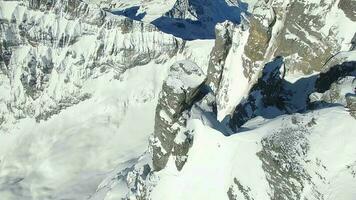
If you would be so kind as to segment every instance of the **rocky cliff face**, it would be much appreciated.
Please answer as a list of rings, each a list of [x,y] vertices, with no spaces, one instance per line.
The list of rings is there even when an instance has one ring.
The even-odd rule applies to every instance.
[[[166,165],[171,155],[175,160],[176,165],[178,169],[181,169],[186,161],[186,156],[193,139],[190,131],[186,129],[186,121],[189,116],[189,110],[193,104],[202,94],[202,88],[205,78],[204,74],[196,64],[188,61],[181,61],[174,64],[170,69],[169,74],[166,80],[163,84],[162,89],[156,110],[155,125],[155,131],[152,143],[153,153],[153,165],[155,170],[162,170]]]
[[[9,83],[1,85],[7,93],[2,97],[1,104],[3,104],[1,112],[9,122],[19,118],[34,117],[38,120],[45,119],[65,108],[89,98],[91,94],[83,92],[81,88],[86,81],[108,73],[113,73],[118,79],[124,70],[137,66],[144,65],[152,61],[159,63],[165,61],[176,54],[182,43],[180,39],[162,33],[154,26],[122,17],[116,17],[92,5],[79,1],[55,1],[51,2],[41,1],[3,1],[1,5],[1,64],[2,80]]]
[[[134,1],[26,0],[25,1],[0,1],[0,147],[4,133],[37,132],[22,139],[18,136],[3,141],[10,141],[6,150],[0,150],[0,189],[0,194],[13,199],[109,199],[276,199],[353,199],[355,184],[355,149],[349,141],[354,141],[353,125],[356,114],[355,79],[356,75],[355,60],[356,24],[354,3],[350,0],[313,0],[307,1],[291,0],[241,1],[207,0]],[[79,168],[55,168],[69,162],[81,161]],[[73,179],[62,178],[61,171],[69,171]],[[88,173],[94,182],[82,187],[81,182],[87,182]],[[343,192],[338,190],[340,183],[347,183]],[[143,137],[134,137],[139,132]],[[100,163],[101,156],[107,159]],[[81,152],[79,156],[71,151]],[[336,126],[344,122],[346,126]],[[327,145],[330,150],[323,150]]]
[[[219,121],[231,115],[236,105],[248,96],[248,92],[254,84],[256,84],[265,64],[270,62],[278,56],[282,56],[284,61],[284,72],[286,76],[292,76],[295,74],[302,73],[306,75],[324,70],[328,67],[332,66],[346,58],[342,56],[334,58],[336,54],[353,48],[352,44],[353,32],[344,33],[343,29],[347,27],[354,27],[355,25],[351,18],[347,17],[342,10],[338,9],[339,2],[321,2],[322,8],[315,2],[308,2],[302,3],[298,1],[259,1],[250,3],[252,16],[248,16],[248,22],[244,22],[233,31],[224,29],[231,34],[224,39],[233,42],[224,45],[224,48],[218,47],[222,44],[216,44],[215,49],[225,49],[220,51],[221,55],[229,54],[223,59],[218,57],[221,66],[219,71],[215,70],[212,64],[209,65],[208,77],[215,75],[217,78],[209,78],[215,82],[214,88],[221,88],[221,92],[217,94],[218,114]],[[331,18],[337,16],[344,21],[341,25]],[[218,33],[216,42],[220,37]],[[238,91],[234,90],[238,86]]]
[[[266,64],[262,72],[262,76],[258,79],[257,83],[253,86],[249,92],[249,96],[247,97],[246,101],[240,103],[236,108],[229,123],[231,128],[235,131],[237,131],[238,127],[242,125],[247,121],[252,118],[261,115],[277,115],[278,111],[273,111],[273,107],[277,110],[285,110],[286,99],[289,98],[288,94],[285,90],[283,83],[284,79],[284,63],[282,57],[278,57],[273,61]]]
[[[344,33],[343,29],[349,25],[354,26],[353,19],[348,15],[344,16],[344,11],[336,8],[346,2],[342,1],[319,1],[315,2],[285,1],[267,1],[267,3],[261,1],[255,5],[252,11],[258,19],[266,19],[270,35],[270,57],[281,56],[285,57],[287,65],[291,71],[295,70],[302,71],[307,74],[313,71],[319,71],[326,60],[337,52],[348,50],[352,33]],[[337,23],[333,17],[337,17],[345,21],[342,23]],[[270,12],[264,11],[269,8]]]
[[[234,28],[234,24],[230,22],[225,22],[227,23],[218,24],[215,30],[215,34],[216,36],[214,48],[212,50],[210,55],[210,59],[208,68],[208,72],[207,83],[210,87],[214,93],[218,93],[218,90],[222,79],[222,75],[224,68],[226,58],[231,48],[232,44],[232,39]]]
[[[237,24],[241,22],[241,14],[244,10],[243,6],[240,7],[238,1],[212,0],[177,0],[171,9],[167,12],[161,17],[154,20],[153,23],[163,31],[188,40],[195,39],[213,39],[215,35],[214,28],[217,23],[221,23],[227,20],[231,21]]]
[[[215,29],[215,44],[210,54],[205,87],[210,89],[209,99],[213,114],[208,116],[224,121],[217,126],[209,120],[209,126],[222,131],[225,134],[232,134],[227,125],[235,132],[248,121],[258,116],[266,118],[274,118],[280,115],[306,111],[311,108],[308,96],[319,89],[320,85],[326,86],[323,80],[329,80],[332,84],[330,91],[335,89],[336,85],[346,82],[350,84],[352,78],[340,79],[353,73],[353,67],[342,69],[337,76],[333,70],[335,66],[350,59],[349,52],[338,52],[352,49],[352,35],[340,33],[344,25],[340,25],[331,20],[332,15],[341,15],[348,25],[355,26],[351,19],[348,15],[343,16],[337,8],[341,2],[320,2],[321,7],[319,13],[318,2],[304,3],[296,1],[258,1],[250,4],[251,8],[246,12],[246,18],[238,25],[231,22],[225,22],[217,25]],[[263,168],[268,175],[267,182],[274,187],[271,199],[300,199],[307,180],[311,177],[299,163],[291,163],[295,155],[307,154],[309,143],[306,138],[309,133],[309,127],[313,127],[315,122],[311,120],[302,125],[300,123],[296,129],[285,128],[275,135],[261,140],[263,150],[257,153],[263,164]],[[191,113],[192,101],[187,105],[181,94],[177,94],[164,82],[161,96],[156,111],[155,136],[151,144],[153,151],[153,168],[157,171],[163,170],[169,165],[168,160],[173,159],[178,170],[184,169],[184,163],[189,162],[189,152],[193,142],[194,135],[187,127],[187,121],[191,120]],[[204,22],[201,17],[204,9],[189,1],[177,1],[172,9],[166,13],[164,19],[173,18],[176,23],[181,23],[181,30],[190,30],[183,20]],[[234,183],[227,193],[230,199],[238,199],[236,193],[243,194],[244,198],[253,199],[253,195],[249,195],[251,188],[243,185],[236,177]],[[308,75],[320,71],[335,75],[334,77],[320,74],[319,78],[314,76],[293,83],[286,78],[298,73]],[[334,96],[334,101],[348,107],[352,112],[353,96],[341,94],[338,88],[338,94],[342,99],[337,100]],[[287,154],[292,154],[283,161],[275,160],[276,153],[282,157]],[[185,135],[181,146],[177,147],[177,139],[181,135]],[[314,198],[322,198],[322,194],[314,187]],[[318,98],[329,102],[329,93],[328,92]],[[193,90],[197,90],[203,85],[203,78]],[[284,143],[290,139],[294,140],[293,144]],[[293,118],[291,123],[298,124],[297,120]],[[289,169],[285,169],[285,165],[289,165]],[[272,166],[272,162],[279,162]],[[284,176],[290,177],[285,180]],[[291,179],[295,180],[292,184]]]
[[[313,107],[319,107],[335,105],[342,105],[348,108],[352,116],[355,116],[355,90],[356,86],[355,84],[356,70],[356,66],[355,62],[344,62],[343,64],[336,65],[329,69],[329,71],[320,74],[315,84],[315,92],[311,94],[309,98],[311,102]]]

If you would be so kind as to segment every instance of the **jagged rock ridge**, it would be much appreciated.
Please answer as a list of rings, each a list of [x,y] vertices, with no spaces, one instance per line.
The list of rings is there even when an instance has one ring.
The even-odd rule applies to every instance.
[[[351,142],[355,140],[353,125],[355,118],[355,21],[350,1],[315,0],[302,2],[297,0],[241,1],[182,0],[161,2],[155,1],[66,1],[0,1],[1,36],[0,49],[0,131],[12,133],[14,138],[1,133],[4,149],[0,151],[0,195],[10,199],[119,199],[328,199],[332,198],[352,200],[355,195],[356,150]],[[100,9],[102,5],[125,8],[121,10]],[[347,185],[340,191],[340,183]],[[136,138],[137,133],[144,135]]]

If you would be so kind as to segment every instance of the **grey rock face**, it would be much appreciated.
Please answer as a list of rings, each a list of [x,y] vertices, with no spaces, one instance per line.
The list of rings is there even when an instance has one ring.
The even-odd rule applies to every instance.
[[[232,38],[234,26],[235,25],[231,22],[225,22],[217,25],[215,31],[216,35],[215,44],[210,54],[210,59],[208,68],[207,81],[207,85],[209,85],[214,93],[217,93],[220,83],[222,77],[223,69],[228,52],[229,53],[232,43]]]
[[[301,162],[305,162],[306,156],[309,148],[306,136],[308,133],[307,129],[302,126],[304,125],[299,125],[299,127],[287,128],[283,128],[270,137],[265,138],[261,141],[264,148],[256,154],[262,160],[262,167],[267,174],[267,180],[273,191],[271,194],[271,200],[292,200],[301,199],[300,195],[304,188],[305,180],[310,179],[310,176],[302,166]],[[315,190],[315,196],[317,199],[323,197]],[[299,123],[296,120],[295,123]]]
[[[285,62],[291,72],[294,71],[301,71],[306,74],[309,74],[314,71],[319,71],[327,59],[340,50],[340,43],[335,38],[336,33],[331,30],[329,34],[325,35],[321,34],[321,30],[325,25],[325,17],[333,6],[333,3],[329,3],[323,0],[319,4],[292,0],[286,1],[274,0],[269,2],[259,1],[253,9],[253,12],[258,19],[268,21],[262,26],[268,29],[268,33],[266,36],[268,43],[268,53],[267,57],[272,57],[281,56],[285,57]],[[266,31],[256,31],[260,34]],[[320,10],[321,11],[316,13],[316,10]]]
[[[338,7],[343,10],[346,16],[353,21],[356,21],[356,5],[354,0],[341,0],[343,1],[339,1]]]
[[[254,200],[254,199],[249,193],[251,189],[247,186],[248,187],[244,187],[237,178],[234,178],[234,185],[230,187],[227,193],[229,200],[237,200],[238,198],[236,194],[237,193],[236,189],[237,190],[242,193],[245,200]],[[237,189],[234,188],[238,187],[237,188]]]
[[[270,40],[268,30],[269,29],[259,22],[258,19],[252,16],[248,16],[248,19],[242,21],[240,25],[235,25],[230,22],[226,22],[216,25],[216,36],[215,45],[211,52],[209,62],[207,83],[211,88],[216,97],[218,119],[221,120],[225,118],[233,112],[234,106],[231,104],[237,104],[254,83],[259,70],[263,67],[263,63],[267,54],[267,48]],[[239,91],[235,92],[238,94],[233,94],[233,90],[237,87],[239,87]]]
[[[356,86],[356,84],[355,77],[350,76],[346,76],[346,77],[336,81],[331,84],[329,89],[322,93],[315,93],[311,94],[310,98],[312,102],[320,101],[323,102],[331,104],[340,104],[346,106],[347,106],[347,96],[351,97],[354,93],[354,91],[353,91]]]
[[[346,94],[345,99],[346,97],[346,107],[349,108],[349,111],[352,116],[356,119],[356,96],[355,92],[354,94],[347,93],[349,94]],[[356,88],[356,86],[353,87]]]
[[[281,70],[284,66],[283,57],[278,57],[273,61],[266,64],[262,72],[262,76],[258,79],[257,83],[251,88],[249,95],[246,100],[238,105],[235,110],[229,123],[231,128],[236,131],[238,127],[245,123],[248,120],[258,115],[262,114],[264,108],[270,107],[275,107],[279,109],[283,110],[285,105],[284,104],[286,96],[284,92],[283,86],[283,82],[284,74],[280,72],[286,70]],[[270,110],[266,112],[269,112],[273,115]]]
[[[322,93],[330,89],[331,85],[341,79],[347,76],[356,76],[356,64],[355,60],[350,62],[343,62],[342,64],[338,64],[330,68],[326,71],[321,73],[320,74],[317,80],[316,79],[315,88],[316,92]]]
[[[166,16],[173,18],[184,19],[189,19],[193,20],[197,19],[197,13],[198,13],[202,12],[202,9],[194,9],[189,0],[177,0],[175,4],[171,10],[166,13]],[[198,6],[200,6],[199,4]]]
[[[351,115],[356,118],[355,106],[356,98],[356,62],[343,62],[342,64],[338,64],[332,67],[327,71],[321,73],[315,83],[315,92],[309,95],[309,99],[311,108],[318,108],[331,105],[342,105],[348,108]]]
[[[252,15],[247,15],[247,21],[241,24],[243,30],[239,31],[232,31],[232,45],[226,45],[227,52],[229,61],[234,60],[237,64],[243,66],[243,75],[235,75],[241,77],[243,87],[242,91],[248,91],[252,86],[256,84],[258,74],[263,70],[263,66],[274,58],[279,56],[283,56],[285,65],[284,73],[292,74],[301,72],[305,74],[310,74],[314,72],[319,72],[325,68],[325,63],[345,46],[340,45],[342,41],[337,36],[337,30],[330,30],[328,35],[321,32],[329,25],[326,24],[326,16],[334,4],[323,1],[319,4],[291,0],[287,1],[274,0],[272,1],[258,1],[252,9]],[[222,93],[227,92],[238,86],[231,84],[232,77],[224,76],[222,71],[230,67],[224,66],[226,52],[220,51],[223,56],[217,57],[221,64],[209,64],[208,77],[208,81],[214,92],[219,88],[223,88]],[[237,93],[239,97],[235,99],[230,99],[225,95],[218,94],[217,98],[218,110],[223,110],[222,114],[217,116],[221,119],[231,116],[233,110],[230,101],[239,101],[244,98],[245,92]],[[248,31],[248,35],[247,42],[243,42],[239,44],[244,46],[242,55],[233,52],[236,39],[238,32],[245,36],[244,30]],[[217,42],[211,55],[211,63],[214,63],[214,54],[216,49],[220,49]],[[324,8],[320,12],[316,12],[320,7]],[[264,101],[270,101],[268,96]],[[218,40],[220,35],[216,34]],[[236,102],[237,105],[242,102]],[[234,66],[230,68],[238,68]]]
[[[257,18],[253,17],[251,17],[249,27],[250,27],[249,32],[249,37],[246,45],[244,49],[246,55],[249,59],[248,60],[253,63],[253,62],[260,61],[264,60],[270,39],[271,35],[268,27],[264,26]]]
[[[81,91],[83,84],[89,79],[98,77],[112,71],[117,77],[127,69],[153,61],[160,64],[175,55],[182,45],[182,40],[160,32],[155,26],[119,16],[114,16],[104,11],[95,5],[78,0],[56,0],[52,1],[42,0],[33,0],[20,2],[10,15],[0,15],[0,70],[10,84],[11,92],[12,96],[7,101],[11,103],[2,102],[1,113],[17,113],[15,118],[33,117],[39,120],[45,119],[65,108],[91,96]],[[59,88],[54,90],[48,88]]]
[[[270,134],[262,138],[260,142],[262,147],[256,154],[261,161],[266,180],[269,186],[270,190],[268,199],[275,200],[299,200],[304,199],[303,194],[305,192],[310,193],[312,199],[324,199],[324,194],[320,193],[320,188],[316,186],[315,181],[329,181],[324,177],[324,173],[328,170],[327,166],[317,157],[310,156],[309,152],[312,147],[309,139],[315,127],[319,123],[316,118],[305,117],[305,115],[293,114],[295,115],[283,117],[284,123],[279,127],[273,127]],[[231,186],[227,192],[229,199],[234,200],[242,199],[249,200],[256,200],[256,192],[254,186],[239,181],[239,177],[235,177]],[[318,178],[312,178],[317,174]],[[309,166],[313,169],[311,172]]]
[[[319,81],[317,87],[318,92],[312,93],[309,97],[312,107],[321,107],[325,105],[332,105],[336,104],[338,105],[342,105],[348,108],[351,115],[356,118],[356,75],[354,70],[353,75],[348,73],[348,76],[342,77],[331,83],[328,89],[324,89],[328,87],[320,86],[321,82],[324,84],[328,85],[326,81]],[[324,77],[324,79],[332,80],[333,79]]]
[[[205,77],[200,68],[195,64],[189,61],[181,61],[173,65],[170,70],[168,78],[164,82],[156,110],[154,138],[151,143],[151,145],[153,152],[153,164],[154,170],[160,170],[164,168],[170,156],[174,155],[177,168],[180,169],[184,165],[186,158],[185,156],[192,141],[192,139],[188,131],[185,127],[188,116],[188,112],[185,112],[193,103],[199,95],[201,91],[201,85],[204,83]]]
[[[161,17],[154,20],[153,23],[163,31],[188,40],[197,39],[215,39],[214,29],[216,24],[221,23],[227,20],[238,24],[241,19],[241,15],[245,10],[244,6],[239,6],[240,2],[236,1],[216,0],[177,0],[171,9],[167,12]]]
[[[20,79],[23,86],[26,92],[26,94],[34,99],[36,99],[44,89],[47,84],[49,80],[49,74],[50,76],[52,69],[53,71],[53,64],[51,60],[51,58],[41,57],[43,58],[37,58],[33,56],[29,61],[26,68],[24,69],[24,73],[22,74]]]
[[[350,51],[356,50],[356,33],[355,33],[351,41],[351,44]]]

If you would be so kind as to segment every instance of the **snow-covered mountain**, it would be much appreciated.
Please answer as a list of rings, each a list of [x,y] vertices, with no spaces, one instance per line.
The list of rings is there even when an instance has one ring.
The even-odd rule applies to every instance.
[[[7,0],[0,3],[0,200],[69,200],[85,199],[96,200],[139,199],[186,200],[190,199],[271,200],[299,200],[303,199],[334,200],[354,200],[356,196],[356,51],[356,2],[351,0],[150,0]]]

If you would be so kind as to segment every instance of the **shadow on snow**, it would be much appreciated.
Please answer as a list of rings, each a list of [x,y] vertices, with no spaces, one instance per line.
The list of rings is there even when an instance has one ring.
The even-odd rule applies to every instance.
[[[229,20],[236,24],[239,24],[241,20],[241,15],[243,12],[247,12],[248,4],[238,1],[236,5],[232,4],[229,5],[225,0],[189,0],[188,5],[184,5],[181,1],[177,1],[171,10],[170,10],[160,17],[151,22],[153,24],[161,31],[186,40],[205,39],[215,39],[215,24]],[[146,13],[137,14],[140,7],[138,5],[133,7],[121,10],[111,11],[113,14],[120,15],[136,20],[141,20],[145,17]]]

